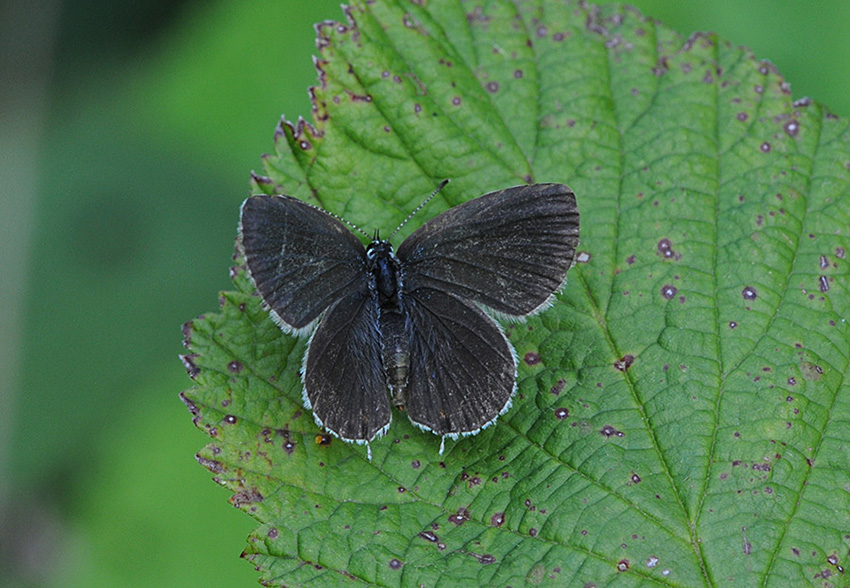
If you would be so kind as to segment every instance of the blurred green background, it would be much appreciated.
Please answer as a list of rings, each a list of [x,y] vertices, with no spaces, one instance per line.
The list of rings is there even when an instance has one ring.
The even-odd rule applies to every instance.
[[[310,118],[307,86],[315,84],[313,22],[342,17],[337,0],[164,1],[4,1],[0,6],[0,228],[4,249],[0,269],[0,586],[253,586],[257,579],[250,565],[238,558],[254,521],[227,505],[228,495],[192,457],[208,438],[196,430],[176,394],[191,384],[176,356],[182,351],[180,325],[200,313],[217,309],[217,291],[229,288],[228,274],[239,204],[248,193],[249,171],[260,168],[260,155],[272,149],[272,134],[280,116]],[[749,0],[638,0],[632,4],[686,36],[697,30],[712,30],[772,61],[791,83],[794,97],[812,96],[840,115],[850,114],[850,4],[845,0]]]

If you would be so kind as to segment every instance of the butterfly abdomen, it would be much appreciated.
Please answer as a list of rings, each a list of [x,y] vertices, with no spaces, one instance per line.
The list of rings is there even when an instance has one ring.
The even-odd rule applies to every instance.
[[[382,309],[379,322],[379,329],[381,333],[383,366],[387,377],[387,384],[391,394],[393,403],[397,406],[404,406],[404,392],[407,385],[410,361],[409,344],[408,337],[405,331],[405,322],[403,314],[398,309]]]

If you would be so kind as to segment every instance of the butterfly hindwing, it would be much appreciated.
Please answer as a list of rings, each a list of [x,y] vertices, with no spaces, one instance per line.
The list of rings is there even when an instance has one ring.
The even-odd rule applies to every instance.
[[[439,435],[454,436],[474,433],[494,421],[508,406],[514,389],[516,362],[512,349],[497,324],[478,307],[451,294],[428,288],[421,288],[405,298],[410,346],[410,360],[409,377],[405,395],[405,408],[411,421],[420,427]]]
[[[378,304],[367,290],[348,295],[330,308],[323,317],[310,340],[304,363],[305,404],[312,409],[318,423],[344,440],[362,442],[369,441],[386,431],[391,419],[391,410],[385,373],[380,360],[381,342],[378,326]]]
[[[276,320],[286,330],[298,330],[307,327],[329,306],[352,291],[366,287],[365,251],[359,240],[340,222],[325,212],[289,196],[256,195],[247,199],[242,206],[239,232],[250,274],[259,293]]]
[[[575,197],[570,189],[560,184],[537,184],[519,186],[489,193],[454,207],[427,222],[407,238],[399,247],[397,255],[403,266],[405,291],[414,291],[419,288],[433,288],[449,292],[509,315],[522,316],[539,310],[561,286],[574,258],[578,240],[579,220]]]

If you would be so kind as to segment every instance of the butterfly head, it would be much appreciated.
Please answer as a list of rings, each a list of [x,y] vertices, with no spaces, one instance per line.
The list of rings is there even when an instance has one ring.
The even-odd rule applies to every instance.
[[[393,248],[388,240],[381,240],[376,232],[375,236],[371,243],[366,247],[366,257],[371,262],[375,262],[382,259],[393,257]]]

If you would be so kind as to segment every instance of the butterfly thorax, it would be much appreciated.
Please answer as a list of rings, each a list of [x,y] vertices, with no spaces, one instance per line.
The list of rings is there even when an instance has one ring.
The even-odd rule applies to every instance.
[[[394,404],[401,407],[404,403],[404,391],[407,385],[410,358],[409,351],[409,341],[400,293],[401,281],[401,273],[400,264],[393,254],[392,245],[387,241],[374,240],[367,248],[367,265],[373,292],[377,299],[379,314],[378,324],[382,343],[382,360],[387,382]]]
[[[367,264],[382,308],[391,308],[398,305],[400,274],[399,264],[393,253],[392,245],[387,241],[374,241],[366,248]]]

